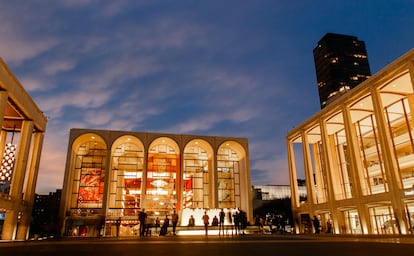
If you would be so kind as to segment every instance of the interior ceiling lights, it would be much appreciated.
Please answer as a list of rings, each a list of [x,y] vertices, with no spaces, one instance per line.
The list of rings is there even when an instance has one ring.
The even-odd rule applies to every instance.
[[[11,143],[7,143],[4,151],[1,168],[0,169],[0,181],[9,181],[11,180],[15,159],[16,145]]]

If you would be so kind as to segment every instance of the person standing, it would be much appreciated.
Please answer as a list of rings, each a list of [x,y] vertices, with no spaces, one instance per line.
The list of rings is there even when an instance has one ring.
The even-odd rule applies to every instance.
[[[228,219],[228,225],[227,229],[229,229],[230,230],[232,235],[233,235],[233,231],[232,226],[233,224],[232,211],[229,207],[228,209],[228,213],[227,211]]]
[[[205,230],[205,234],[207,237],[208,233],[209,217],[207,213],[207,211],[205,211],[203,216],[202,219],[204,224]]]
[[[327,231],[325,232],[330,233],[332,232],[332,224],[331,220],[328,220],[327,223]]]
[[[221,232],[222,232],[224,236],[224,223],[225,213],[223,209],[222,208],[219,214],[219,236]]]
[[[192,229],[195,225],[195,220],[193,216],[194,215],[191,215],[188,222],[188,227],[190,227]]]
[[[140,236],[144,236],[145,234],[145,227],[147,215],[145,212],[145,209],[142,209],[142,211],[140,211],[138,217],[140,225]]]
[[[238,211],[235,211],[233,215],[233,220],[235,232],[235,236],[236,234],[237,236],[240,231],[240,216]]]
[[[158,229],[160,226],[160,221],[159,217],[156,217],[155,222],[155,232],[157,235]]]
[[[179,219],[178,215],[174,209],[172,216],[171,217],[171,218],[173,230],[173,235],[176,235],[176,227],[178,223],[178,219]]]
[[[243,211],[239,209],[239,223],[240,235],[245,235],[245,231],[247,227],[247,216],[246,212]]]
[[[168,215],[166,215],[162,226],[160,232],[160,236],[164,236],[167,235],[168,228],[169,224],[169,220]]]
[[[120,233],[121,218],[120,216],[116,221],[116,236],[119,237]]]
[[[319,219],[315,216],[314,215],[313,223],[315,231],[315,234],[319,234],[320,232],[320,224]]]

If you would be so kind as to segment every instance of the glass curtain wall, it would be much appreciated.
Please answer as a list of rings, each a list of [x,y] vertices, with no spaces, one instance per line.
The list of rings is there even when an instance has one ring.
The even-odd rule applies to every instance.
[[[141,207],[141,194],[142,186],[143,164],[144,156],[143,147],[131,142],[126,142],[114,147],[112,155],[112,169],[109,188],[109,208],[108,216],[115,216],[119,217],[124,216],[137,216],[138,212]]]
[[[414,202],[410,201],[410,202],[405,203],[405,211],[406,217],[408,221],[409,230],[411,234],[414,234]]]
[[[339,179],[336,181],[339,182],[339,186],[335,186],[336,191],[335,198],[339,200],[352,198],[351,175],[349,162],[350,160],[349,150],[348,148],[344,128],[338,132],[334,134],[334,138],[335,144],[336,169]]]
[[[328,195],[328,191],[327,174],[324,167],[325,165],[324,161],[323,152],[322,142],[320,140],[318,143],[313,145],[312,149],[314,158],[313,159],[314,166],[313,166],[315,181],[316,191],[316,195],[317,203],[323,203],[327,202]]]
[[[361,155],[363,160],[364,172],[364,178],[362,186],[362,191],[364,195],[378,194],[379,193],[388,192],[388,186],[387,181],[384,170],[384,166],[383,161],[381,156],[381,152],[380,145],[378,137],[378,132],[374,115],[370,113],[370,115],[360,120],[355,123],[358,139],[359,144],[361,151]]]
[[[77,150],[75,154],[75,166],[73,180],[74,187],[72,191],[71,202],[71,208],[92,209],[102,208],[104,185],[106,162],[105,163],[106,155],[106,148],[104,144],[94,140],[95,141],[89,141],[81,145]]]
[[[414,145],[413,134],[412,119],[407,97],[392,104],[385,109],[388,124],[391,134],[396,156],[398,160],[399,172],[403,189],[412,189],[414,185]]]
[[[197,145],[192,145],[186,147],[184,151],[183,160],[184,161],[183,166],[184,170],[183,171],[183,208],[209,208],[209,200],[208,202],[209,194],[209,172],[211,164],[211,159],[209,159],[209,155],[206,150],[202,147]]]
[[[332,149],[331,159],[333,168],[331,171],[333,186],[334,191],[336,200],[340,200],[345,199],[352,198],[351,179],[351,172],[349,163],[350,161],[350,156],[348,147],[347,143],[346,132],[344,128],[344,123],[342,111],[331,118],[327,122],[327,126],[330,133],[329,138],[329,145]]]
[[[146,196],[146,209],[149,211],[153,211],[158,215],[162,216],[171,212],[177,205],[177,194],[176,190],[177,186],[177,175],[179,172],[179,165],[180,154],[178,151],[178,146],[173,146],[173,140],[166,138],[162,138],[152,143],[149,150],[147,164]]]
[[[293,148],[293,152],[292,158],[294,161],[295,170],[297,177],[297,185],[306,187],[307,192],[306,173],[305,175],[303,156],[303,150],[302,145],[303,141],[301,136],[297,137],[299,138],[294,139],[292,143]],[[307,203],[308,201],[308,195],[306,191],[306,196],[302,197],[299,197],[299,202],[302,203]]]
[[[344,234],[362,234],[362,230],[360,221],[358,213],[359,212],[355,209],[351,209],[353,210],[347,210],[343,211],[344,219],[344,224],[341,228],[341,232]]]
[[[371,219],[371,224],[374,230],[373,230],[375,234],[398,234],[398,229],[397,224],[398,226],[396,219],[392,216],[394,216],[392,207],[390,206],[378,206],[380,207],[375,207],[369,208],[369,211]]]
[[[239,157],[236,151],[231,148],[232,147],[224,146],[219,149],[217,156],[217,168],[218,204],[218,208],[235,208],[240,206],[240,170]]]
[[[323,149],[320,128],[319,126],[312,128],[306,135],[308,136],[308,143],[309,143],[308,147],[311,159],[310,158],[311,166],[312,170],[310,170],[313,176],[314,180],[315,199],[316,199],[315,203],[320,204],[318,203],[323,203],[327,202],[328,192],[327,174],[325,168],[324,170],[325,163],[323,155]]]

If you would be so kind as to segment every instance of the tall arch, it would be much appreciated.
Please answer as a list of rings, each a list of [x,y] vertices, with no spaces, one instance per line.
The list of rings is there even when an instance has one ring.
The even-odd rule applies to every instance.
[[[107,146],[103,138],[98,135],[92,133],[88,133],[78,137],[71,146],[74,153],[72,176],[72,189],[70,205],[72,209],[102,209],[104,187],[104,183],[106,172],[106,162]]]
[[[247,155],[246,151],[238,142],[232,141],[226,141],[220,145],[217,154],[217,204],[218,208],[235,208],[242,207],[241,197],[242,189],[246,190],[250,189],[245,187],[246,183],[243,178],[242,174],[246,172],[246,159]]]
[[[116,217],[137,216],[141,203],[144,157],[144,147],[141,141],[134,136],[126,135],[118,138],[113,144],[111,150],[111,163],[108,194],[108,215]]]
[[[213,206],[210,200],[211,196],[211,185],[215,183],[212,182],[213,159],[214,153],[210,144],[204,140],[198,139],[194,139],[187,143],[184,149],[183,158],[183,193],[182,204],[183,209],[188,208],[192,209],[197,208],[209,208]]]
[[[146,185],[146,202],[145,209],[162,215],[167,214],[177,208],[179,199],[178,190],[180,183],[178,178],[180,174],[180,152],[178,144],[170,138],[166,137],[159,137],[150,144],[148,151],[147,162]]]

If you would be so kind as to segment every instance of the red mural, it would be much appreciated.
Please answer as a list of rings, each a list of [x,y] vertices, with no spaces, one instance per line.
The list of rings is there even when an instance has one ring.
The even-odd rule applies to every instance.
[[[78,207],[101,207],[102,205],[104,185],[104,172],[101,170],[83,170],[80,179],[79,191],[78,196]]]

